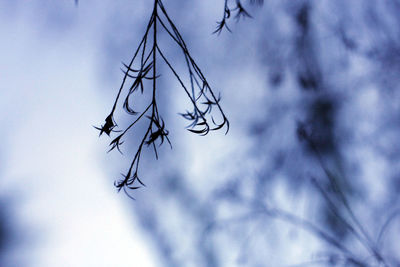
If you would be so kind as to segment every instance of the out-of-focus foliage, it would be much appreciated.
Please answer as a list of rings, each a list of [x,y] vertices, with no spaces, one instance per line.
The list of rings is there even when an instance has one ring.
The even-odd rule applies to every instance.
[[[161,158],[157,168],[146,160],[147,174],[153,178],[145,192],[138,193],[135,211],[145,228],[151,236],[166,266],[279,266],[307,262],[327,266],[398,266],[400,262],[398,239],[399,234],[399,148],[398,141],[400,134],[399,58],[400,52],[400,2],[395,0],[381,1],[275,1],[266,1],[261,8],[250,7],[245,11],[255,19],[228,25],[233,34],[226,32],[227,2],[220,1],[224,18],[218,25],[219,38],[196,38],[196,25],[207,23],[217,4],[213,1],[169,1],[166,7],[175,19],[182,10],[193,10],[197,17],[185,16],[176,23],[195,51],[203,51],[199,62],[222,89],[226,102],[225,107],[232,126],[232,132],[225,138],[199,140],[186,137],[176,131],[170,141],[178,144],[169,158]],[[173,97],[164,97],[164,104],[173,109],[178,102]],[[162,84],[169,89],[169,82],[165,79]]]
[[[4,249],[5,249],[7,241],[7,229],[6,227],[4,215],[1,212],[0,217],[0,255],[2,254]]]
[[[0,194],[0,208],[1,206],[0,215],[0,266],[26,266],[26,259],[25,255],[16,255],[15,250],[23,248],[22,242],[22,233],[18,233],[17,230],[19,230],[25,234],[27,229],[20,229],[20,226],[15,224],[15,218],[13,218],[13,214],[12,209],[15,205],[12,198],[6,193],[3,190]]]

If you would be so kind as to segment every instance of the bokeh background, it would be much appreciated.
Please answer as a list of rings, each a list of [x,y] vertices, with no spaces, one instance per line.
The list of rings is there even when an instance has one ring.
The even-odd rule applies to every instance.
[[[225,30],[219,35],[212,33],[223,14],[223,0],[165,0],[164,5],[180,31],[192,54],[213,88],[222,95],[222,105],[231,123],[230,133],[213,132],[203,138],[184,130],[187,122],[177,114],[186,110],[188,100],[167,67],[160,64],[159,101],[173,147],[162,146],[157,161],[151,149],[144,154],[140,176],[147,186],[134,192],[135,201],[116,191],[113,184],[128,167],[135,149],[136,131],[123,147],[124,156],[114,151],[107,154],[109,140],[105,135],[98,139],[98,132],[92,126],[101,124],[110,111],[123,75],[121,61],[128,62],[140,40],[154,5],[150,0],[80,1],[77,7],[72,0],[50,1],[1,0],[0,5],[0,119],[1,125],[0,178],[0,266],[353,266],[400,266],[399,175],[400,98],[399,94],[400,48],[400,3],[396,0],[374,1],[289,1],[241,1],[253,18],[227,21],[232,33]],[[160,32],[159,42],[172,58],[178,69],[184,70],[184,58],[167,34]],[[117,118],[122,125],[132,119],[121,110]]]

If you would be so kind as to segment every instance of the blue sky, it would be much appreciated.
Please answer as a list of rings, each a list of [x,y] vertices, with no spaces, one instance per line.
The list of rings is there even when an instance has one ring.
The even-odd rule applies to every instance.
[[[112,184],[130,163],[137,132],[125,143],[124,156],[114,153],[105,154],[110,138],[98,138],[98,133],[92,126],[101,124],[109,112],[122,77],[121,61],[127,62],[140,39],[152,8],[149,0],[81,0],[78,8],[72,0],[55,1],[48,0],[34,1],[8,0],[0,2],[0,120],[2,127],[0,134],[0,200],[8,205],[7,214],[16,238],[7,250],[5,262],[27,261],[27,266],[156,266],[171,263],[193,266],[213,255],[228,267],[239,263],[240,253],[257,263],[267,260],[272,265],[297,263],[317,258],[328,246],[319,239],[293,225],[277,222],[266,216],[261,219],[253,214],[256,204],[283,209],[321,224],[321,207],[325,202],[310,184],[310,175],[324,183],[326,179],[319,163],[299,141],[296,133],[297,121],[310,119],[310,110],[315,100],[332,101],[337,112],[333,136],[338,148],[323,159],[340,175],[346,173],[353,192],[349,193],[357,213],[372,235],[377,235],[385,219],[399,205],[395,187],[399,165],[390,161],[396,154],[398,98],[397,60],[390,47],[396,44],[395,27],[386,27],[394,24],[395,16],[372,16],[393,9],[382,5],[360,5],[361,1],[312,1],[311,27],[302,33],[298,15],[307,1],[265,1],[265,6],[250,9],[254,18],[230,23],[233,33],[211,34],[222,14],[222,1],[164,1],[168,11],[183,35],[195,60],[203,70],[214,90],[222,93],[222,104],[231,123],[229,135],[217,131],[203,138],[185,131],[186,122],[176,113],[183,112],[189,104],[178,84],[167,68],[161,68],[159,99],[173,146],[172,150],[164,145],[157,162],[151,152],[144,155],[142,162],[143,175],[147,188],[137,191],[137,201],[133,202],[123,194],[118,194]],[[160,34],[161,45],[180,71],[184,70],[184,61],[165,34]],[[313,91],[300,88],[299,77],[308,71],[315,75],[323,90]],[[229,219],[248,213],[255,217],[235,227],[227,227]],[[359,51],[352,51],[344,45],[340,31],[344,24],[343,33],[358,43]],[[226,189],[238,199],[249,199],[251,203],[222,199],[215,196]],[[347,242],[361,256],[368,255],[354,239]],[[392,235],[387,235],[389,255],[398,248]],[[220,222],[226,223],[213,234],[200,235]],[[122,112],[118,116],[118,123],[127,123]],[[280,74],[280,82],[272,83],[275,74]]]
[[[0,192],[16,198],[10,206],[11,218],[19,237],[17,245],[6,254],[11,263],[20,260],[27,260],[29,266],[124,266],[133,261],[140,266],[154,266],[154,261],[149,252],[149,244],[129,212],[129,207],[121,194],[117,194],[105,169],[104,143],[97,138],[98,134],[92,126],[98,124],[106,112],[104,106],[111,104],[102,94],[109,89],[99,77],[99,59],[104,53],[103,43],[107,4],[115,7],[114,1],[95,3],[90,7],[85,2],[75,9],[73,1],[60,1],[56,4],[51,1],[1,1],[0,6],[1,59],[0,100],[1,110],[0,121],[7,126],[2,131]]]

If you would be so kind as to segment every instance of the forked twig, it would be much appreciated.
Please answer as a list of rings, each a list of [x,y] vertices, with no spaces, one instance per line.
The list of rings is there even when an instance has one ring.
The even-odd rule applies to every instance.
[[[233,7],[230,7],[229,2],[232,2],[229,0],[224,0],[224,9],[223,16],[221,20],[217,22],[217,26],[214,32],[212,33],[216,33],[219,35],[225,27],[227,31],[231,32],[231,30],[228,26],[227,24],[229,19],[232,18],[232,14],[234,13],[234,18],[238,21],[242,18],[252,18],[252,17],[249,12],[245,9],[244,5],[241,0],[234,0],[234,2]],[[262,0],[249,0],[250,4],[255,4],[262,5],[264,1]]]
[[[160,76],[157,67],[159,58],[167,65],[188,97],[192,106],[192,110],[181,113],[182,117],[189,121],[188,130],[199,135],[206,135],[211,130],[218,130],[226,126],[226,134],[229,129],[229,122],[220,105],[221,97],[216,97],[207,80],[189,52],[186,44],[177,28],[169,16],[161,0],[154,0],[154,7],[144,35],[136,50],[129,64],[124,64],[123,71],[124,75],[110,114],[106,117],[104,125],[95,128],[99,130],[101,135],[105,133],[110,136],[114,132],[122,132],[111,141],[109,151],[116,149],[122,153],[121,148],[125,135],[140,121],[147,117],[148,124],[127,173],[115,185],[119,190],[124,189],[125,193],[129,189],[134,190],[144,186],[138,175],[140,159],[142,154],[142,150],[145,145],[153,148],[156,158],[158,159],[157,147],[167,141],[172,148],[164,121],[159,113],[157,98],[157,80]],[[185,84],[182,77],[175,69],[159,46],[157,37],[161,30],[166,32],[183,53],[187,68],[190,81],[190,85]],[[138,97],[147,91],[145,80],[152,80],[151,101],[141,113],[132,107],[132,96]],[[114,119],[114,114],[121,100],[123,108],[130,116],[136,116],[135,120],[122,131],[115,130],[118,126]],[[130,78],[132,81],[126,93],[123,101],[121,99],[126,83]],[[215,118],[215,108],[221,121],[217,122]]]

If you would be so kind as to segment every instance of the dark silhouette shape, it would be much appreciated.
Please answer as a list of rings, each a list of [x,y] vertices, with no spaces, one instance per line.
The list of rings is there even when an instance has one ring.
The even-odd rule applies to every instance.
[[[268,249],[275,235],[280,237],[286,233],[273,233],[271,239],[269,227],[275,219],[281,224],[289,224],[310,233],[324,244],[311,261],[300,266],[316,264],[327,266],[399,266],[398,256],[386,248],[399,219],[398,200],[398,151],[397,141],[393,139],[389,148],[381,147],[381,153],[386,154],[394,174],[389,184],[386,211],[371,205],[363,195],[367,186],[346,163],[352,160],[353,155],[344,154],[345,143],[352,140],[343,129],[345,116],[353,119],[351,110],[344,113],[342,107],[357,98],[365,85],[382,86],[376,93],[390,95],[390,100],[384,108],[393,108],[388,119],[379,117],[383,127],[372,139],[380,139],[380,133],[389,132],[398,137],[397,99],[394,88],[398,87],[396,55],[399,41],[397,35],[387,28],[387,21],[379,15],[363,21],[369,13],[380,12],[375,10],[375,4],[367,4],[367,14],[363,13],[362,20],[355,23],[355,30],[348,26],[349,22],[342,19],[341,13],[321,14],[321,6],[311,1],[291,1],[268,6],[260,34],[266,41],[257,51],[257,56],[265,53],[267,46],[272,48],[269,54],[262,59],[264,66],[272,69],[269,84],[277,88],[263,100],[265,110],[257,110],[257,121],[241,126],[251,128],[253,149],[238,161],[245,161],[249,158],[260,163],[254,170],[250,164],[240,168],[224,181],[203,187],[197,193],[191,182],[178,175],[165,174],[164,178],[154,189],[158,192],[146,194],[147,199],[136,207],[144,228],[154,237],[155,243],[164,258],[166,266],[188,265],[190,261],[207,266],[230,266],[225,260],[225,255],[237,257],[238,265],[255,266],[268,266]],[[285,185],[292,193],[282,197],[296,200],[297,194],[305,193],[314,206],[311,212],[304,216],[293,213],[280,207],[280,202],[271,204],[269,197],[275,193],[275,183]],[[230,30],[229,19],[250,17],[244,1],[224,1],[223,17],[214,33]],[[169,133],[161,117],[154,123],[154,132],[149,134],[144,142],[148,146],[168,141]],[[359,77],[347,68],[348,61],[356,58],[356,63],[369,61],[376,72],[368,73],[367,77]],[[140,81],[155,77],[150,75],[153,65],[145,64],[143,68],[126,65],[124,70],[130,78],[136,78],[142,69],[142,76],[148,66],[150,70]],[[273,23],[276,16],[288,16],[290,25],[282,30]],[[176,216],[172,223],[165,218],[165,205],[166,200],[174,209]],[[132,102],[126,101],[125,109],[130,114],[140,115],[136,107],[132,107]],[[399,7],[386,10],[392,20],[397,21]],[[191,110],[180,114],[192,123],[197,118]],[[181,224],[195,228],[191,235],[186,232],[181,235]],[[123,142],[119,135],[110,145],[117,150]],[[195,257],[188,253],[180,258],[173,256],[186,249],[194,251]],[[207,99],[197,103],[205,105],[205,110],[216,108]],[[344,13],[350,2],[338,1],[331,4],[341,6]],[[111,120],[104,132],[113,132],[115,123]],[[207,133],[202,126],[191,130],[198,134]],[[264,243],[251,246],[253,239],[263,239]],[[182,244],[179,239],[184,236],[191,240]],[[261,4],[263,1],[248,1],[252,4]],[[363,32],[371,33],[372,38],[365,37]],[[256,223],[260,226],[254,231],[250,231]],[[164,59],[165,55],[161,50],[158,56]],[[169,167],[166,163],[162,170],[167,172]],[[383,141],[387,141],[391,136],[382,136]],[[214,102],[219,103],[221,98],[216,96]],[[205,126],[199,121],[193,125]],[[372,112],[366,107],[362,112]],[[138,81],[136,88],[142,88]],[[343,17],[353,19],[352,15]],[[367,220],[370,215],[373,222]],[[367,140],[372,143],[377,140]]]
[[[114,185],[119,189],[137,189],[141,187],[136,185],[136,180],[140,185],[144,186],[138,175],[140,158],[142,153],[143,145],[152,146],[157,159],[158,155],[156,141],[160,141],[160,145],[166,140],[171,145],[164,122],[159,112],[157,101],[157,80],[160,76],[157,69],[159,58],[168,66],[191,102],[193,109],[180,115],[191,123],[188,126],[190,132],[201,135],[206,135],[210,131],[218,130],[226,126],[226,134],[229,129],[229,122],[220,105],[221,97],[215,95],[207,80],[189,52],[186,44],[177,28],[169,16],[161,0],[155,0],[153,10],[144,35],[129,64],[124,64],[124,77],[111,111],[105,120],[105,124],[100,127],[94,127],[100,131],[100,136],[104,133],[110,135],[118,125],[114,120],[114,115],[125,85],[128,79],[133,79],[123,103],[124,110],[130,115],[138,117],[130,125],[111,141],[109,152],[115,148],[121,152],[122,139],[129,130],[145,116],[150,120],[127,173]],[[164,54],[158,41],[158,33],[162,30],[168,34],[181,50],[184,56],[191,84],[186,84]],[[151,101],[142,112],[135,111],[131,105],[131,96],[137,93],[139,88],[142,95],[145,91],[145,80],[152,80],[152,94]],[[212,108],[216,109],[222,121],[218,123]],[[133,68],[136,63],[137,69]]]
[[[241,0],[235,0],[235,2],[234,7],[230,8],[228,4],[229,4],[229,0],[224,0],[224,11],[223,18],[219,21],[217,22],[217,26],[215,31],[212,33],[216,33],[219,35],[225,27],[225,29],[229,31],[227,32],[232,32],[230,28],[228,27],[227,23],[228,21],[231,17],[232,13],[235,13],[234,18],[238,21],[242,18],[252,18],[252,17],[249,12],[245,9],[243,4],[242,4]],[[251,0],[250,3],[253,4],[263,5],[263,0]]]

